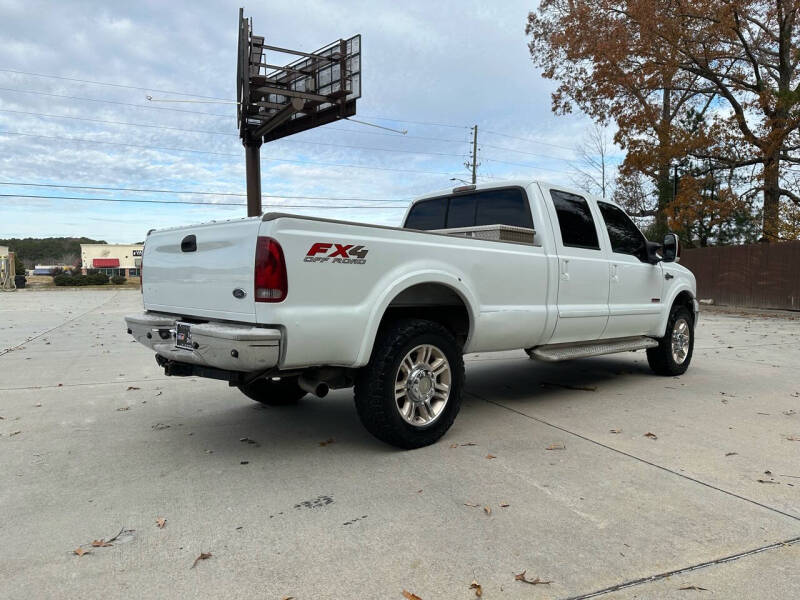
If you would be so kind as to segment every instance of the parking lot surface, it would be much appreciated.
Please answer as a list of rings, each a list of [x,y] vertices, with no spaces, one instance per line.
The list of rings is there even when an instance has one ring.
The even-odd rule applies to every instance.
[[[800,594],[800,319],[704,312],[699,323],[692,367],[680,379],[653,376],[642,352],[555,364],[532,362],[522,351],[468,356],[465,402],[452,430],[435,446],[403,452],[376,441],[360,425],[348,389],[321,399],[307,397],[297,407],[265,408],[220,381],[165,377],[150,352],[126,336],[123,315],[140,310],[142,296],[136,291],[21,291],[0,296],[0,598],[190,598],[403,599],[403,589],[425,600],[475,598],[474,580],[482,586],[483,598],[799,598]]]

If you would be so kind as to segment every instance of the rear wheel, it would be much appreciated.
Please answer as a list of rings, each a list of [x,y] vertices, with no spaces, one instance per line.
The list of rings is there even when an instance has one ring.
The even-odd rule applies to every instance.
[[[366,429],[380,440],[403,449],[417,448],[435,443],[451,426],[460,408],[464,373],[464,366],[461,350],[452,334],[439,323],[417,319],[404,319],[391,324],[380,332],[369,363],[359,371],[355,384],[355,402],[358,414]]]
[[[247,384],[239,385],[238,388],[248,397],[263,404],[271,406],[282,406],[294,404],[306,395],[306,392],[299,387],[297,377],[288,377],[279,379],[264,378],[256,380]]]
[[[647,350],[648,362],[653,371],[660,375],[673,376],[683,374],[688,368],[693,354],[694,334],[694,320],[689,310],[684,306],[677,305],[672,308],[664,337],[659,340],[659,346]]]

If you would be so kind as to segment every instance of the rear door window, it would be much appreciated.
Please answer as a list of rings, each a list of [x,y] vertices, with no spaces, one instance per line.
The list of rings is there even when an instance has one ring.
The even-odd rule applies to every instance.
[[[445,228],[445,222],[447,210],[447,198],[437,198],[419,202],[413,206],[406,220],[405,227],[410,229],[425,230],[441,229]]]
[[[550,194],[556,210],[563,246],[596,250],[600,250],[597,232],[590,208],[586,200],[580,196],[559,190],[551,189]]]

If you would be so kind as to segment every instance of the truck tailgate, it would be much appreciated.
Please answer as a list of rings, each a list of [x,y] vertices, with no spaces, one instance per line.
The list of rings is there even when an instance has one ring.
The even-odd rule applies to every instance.
[[[179,315],[255,323],[254,284],[254,261],[260,218],[251,218],[154,231],[147,237],[143,259],[143,292],[145,309]]]

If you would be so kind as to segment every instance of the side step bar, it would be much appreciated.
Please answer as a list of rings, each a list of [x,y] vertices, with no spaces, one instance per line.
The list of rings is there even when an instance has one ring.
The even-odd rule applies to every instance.
[[[657,347],[659,343],[656,339],[644,336],[631,337],[605,340],[598,340],[590,342],[582,342],[555,344],[534,347],[526,350],[530,358],[548,362],[554,362],[602,355],[621,352],[638,350]]]

